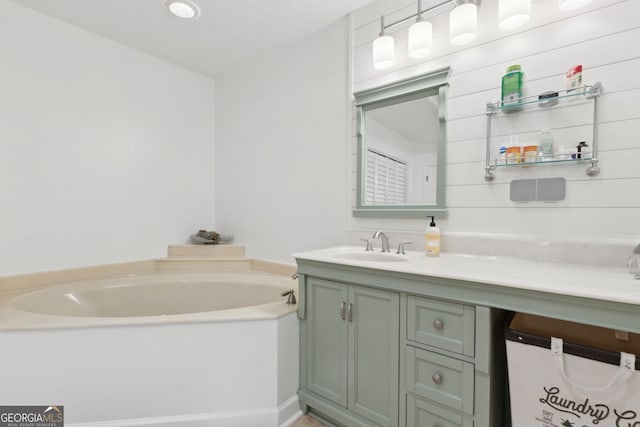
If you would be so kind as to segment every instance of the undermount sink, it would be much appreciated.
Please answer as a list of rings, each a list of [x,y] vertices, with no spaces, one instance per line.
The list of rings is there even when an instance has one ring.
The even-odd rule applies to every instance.
[[[409,260],[404,256],[390,253],[382,252],[369,252],[363,251],[361,252],[341,252],[333,255],[335,258],[347,260],[359,261],[382,262],[405,262]]]

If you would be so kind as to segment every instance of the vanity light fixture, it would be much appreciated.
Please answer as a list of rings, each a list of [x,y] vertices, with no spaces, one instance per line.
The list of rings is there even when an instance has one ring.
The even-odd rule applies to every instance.
[[[421,14],[421,0],[418,0],[418,9],[416,21],[409,29],[408,34],[408,56],[412,59],[419,59],[427,57],[431,52],[433,35],[432,24],[424,19]]]
[[[381,31],[378,38],[373,43],[373,52],[374,68],[380,70],[388,69],[393,66],[394,56],[395,54],[394,41],[393,37],[385,34],[384,15],[381,18]]]
[[[477,12],[482,0],[446,0],[431,7],[423,10],[421,6],[422,0],[417,0],[418,12],[407,17],[385,25],[384,14],[381,18],[381,30],[378,37],[373,41],[373,64],[375,69],[384,70],[392,67],[394,59],[394,38],[386,33],[389,28],[404,24],[414,19],[416,22],[408,29],[408,57],[412,59],[420,59],[429,55],[432,51],[433,37],[433,29],[432,24],[424,19],[423,15],[443,6],[454,6],[449,15],[449,38],[452,45],[459,46],[474,41],[477,36]],[[531,0],[498,0],[498,8],[499,28],[506,30],[517,28],[529,21],[531,13]],[[559,9],[564,10],[571,10],[587,5],[594,0],[559,0]]]
[[[477,36],[477,12],[479,1],[473,0],[454,0],[454,8],[449,15],[449,19],[450,43],[456,46],[463,45],[473,41]]]
[[[166,0],[165,5],[166,9],[172,14],[177,17],[190,20],[197,19],[200,15],[200,9],[193,1],[189,0]]]
[[[498,10],[499,20],[499,28],[501,29],[508,30],[516,28],[521,26],[530,20],[531,6],[531,0],[499,0]]]
[[[584,6],[592,2],[592,0],[559,0],[559,6],[560,10],[565,11],[567,11],[579,8]]]

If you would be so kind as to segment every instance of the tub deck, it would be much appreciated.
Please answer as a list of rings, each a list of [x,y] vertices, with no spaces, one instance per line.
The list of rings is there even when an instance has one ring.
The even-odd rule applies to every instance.
[[[290,278],[295,271],[295,266],[244,257],[244,247],[228,245],[178,245],[169,247],[169,258],[112,265],[0,278],[0,330],[44,329],[168,323],[191,323],[275,319],[295,311],[297,306],[286,304],[286,297],[278,296],[283,290],[292,289],[297,293],[297,281]],[[102,285],[124,295],[122,301],[103,302],[110,305],[114,315],[88,312],[84,314],[77,308],[71,307],[72,300],[85,299],[83,293],[100,291]],[[208,304],[205,300],[217,297],[204,286],[224,286],[228,297],[231,284],[238,284],[239,292],[248,293],[247,285],[267,286],[271,295],[247,295],[255,304],[234,301],[227,304]],[[189,302],[184,300],[185,294],[192,294],[194,309],[190,313]],[[116,288],[129,286],[126,294]],[[137,283],[145,287],[133,293]],[[158,283],[157,292],[152,288],[154,281]],[[175,304],[171,304],[172,293],[176,296]],[[135,304],[140,304],[140,313],[136,312]],[[254,294],[264,293],[258,287]],[[182,285],[185,292],[180,294]],[[109,294],[105,291],[102,298]]]

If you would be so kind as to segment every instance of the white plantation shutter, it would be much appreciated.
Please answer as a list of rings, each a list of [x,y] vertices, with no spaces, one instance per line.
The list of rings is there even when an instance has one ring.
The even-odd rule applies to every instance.
[[[375,151],[371,149],[367,149],[366,160],[366,180],[364,184],[364,203],[376,205],[399,204],[406,204],[406,163]]]

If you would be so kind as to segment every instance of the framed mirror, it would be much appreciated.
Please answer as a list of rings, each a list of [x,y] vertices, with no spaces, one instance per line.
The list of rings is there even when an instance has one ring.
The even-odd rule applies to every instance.
[[[441,218],[446,216],[445,199],[446,153],[446,105],[449,71],[448,67],[417,77],[363,91],[354,94],[357,111],[358,163],[357,180],[357,203],[352,215],[360,217],[421,218],[429,214]]]

